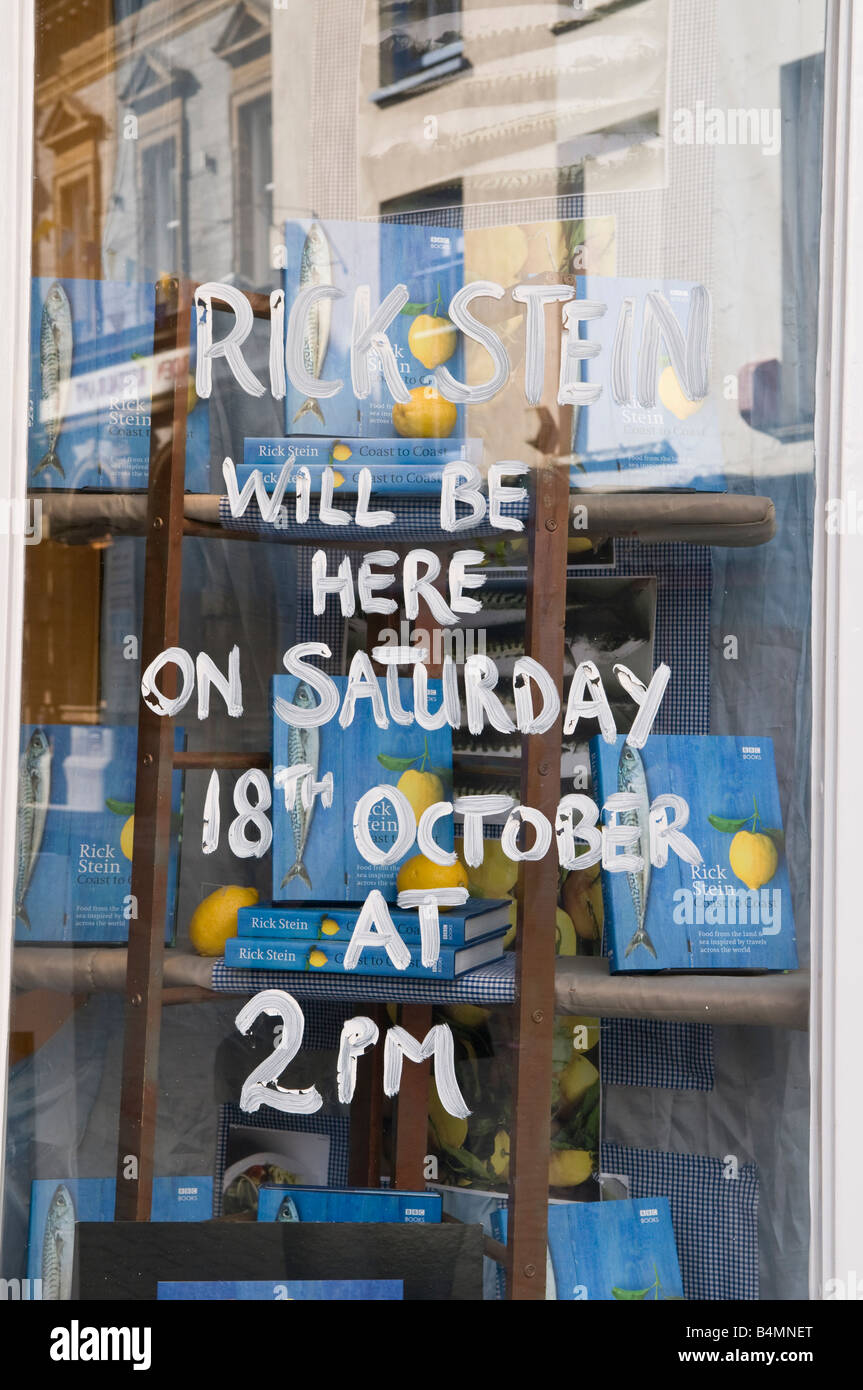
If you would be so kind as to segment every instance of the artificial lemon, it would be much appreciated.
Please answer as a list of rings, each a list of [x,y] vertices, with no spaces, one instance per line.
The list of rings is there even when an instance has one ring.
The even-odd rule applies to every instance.
[[[320,968],[327,964],[327,955],[317,948],[314,948],[310,951],[308,959],[311,966],[315,968]]]
[[[578,936],[586,940],[598,940],[602,934],[603,916],[603,906],[600,868],[598,864],[584,870],[571,870],[563,882],[562,893],[563,904],[571,919]]]
[[[555,955],[560,956],[573,956],[577,954],[577,940],[575,930],[571,918],[563,909],[557,908],[555,916]],[[515,939],[517,926],[517,902],[513,900],[510,907],[509,916],[510,925],[503,939],[503,950],[508,949]]]
[[[134,819],[134,814],[128,817],[123,826],[120,837],[120,846],[122,854],[131,861],[133,857]]]
[[[756,890],[771,879],[776,871],[778,863],[778,852],[774,841],[768,836],[760,832],[738,831],[732,840],[729,853],[729,860],[733,873],[751,890]]]
[[[599,1072],[590,1060],[581,1053],[575,1052],[559,1075],[559,1086],[562,1099],[571,1105],[577,1105],[584,1097],[589,1089],[599,1079]]]
[[[660,375],[658,386],[658,393],[662,404],[680,420],[684,420],[701,409],[704,403],[704,399],[695,401],[690,400],[685,396],[673,368],[669,364]]]
[[[571,1187],[580,1185],[589,1179],[593,1170],[592,1154],[588,1151],[577,1149],[555,1149],[551,1152],[549,1164],[549,1185],[553,1187]]]
[[[454,1116],[446,1111],[440,1099],[434,1078],[430,1079],[428,1114],[431,1126],[439,1147],[444,1146],[454,1149],[461,1148],[467,1138],[468,1124],[465,1118]]]
[[[428,772],[423,772],[413,769],[408,769],[401,776],[396,784],[398,789],[405,795],[411,806],[418,824],[423,813],[431,806],[444,800],[443,785],[438,775]]]
[[[501,1180],[508,1180],[510,1170],[510,1137],[506,1129],[499,1129],[495,1136],[494,1150],[489,1160],[490,1167],[497,1178]]]
[[[506,856],[498,839],[488,839],[483,842],[483,862],[477,866],[467,865],[464,856],[463,840],[457,841],[456,852],[467,873],[471,895],[478,898],[499,899],[508,896],[516,883],[518,875],[518,865]]]
[[[478,1027],[485,1023],[490,1016],[490,1011],[485,1008],[470,1004],[451,1004],[443,1006],[443,1012],[454,1021],[465,1027],[472,1028]]]
[[[332,453],[332,457],[335,461],[342,462],[346,461],[351,457],[352,453],[350,447],[343,443],[336,443],[333,448]]]
[[[457,418],[456,406],[445,398],[432,386],[418,386],[410,391],[410,403],[394,403],[392,410],[393,425],[399,435],[406,437],[446,438],[453,432]]]
[[[226,940],[237,935],[237,913],[239,908],[257,903],[259,898],[257,889],[235,885],[231,885],[216,890],[201,901],[192,916],[189,928],[190,943],[201,956],[223,956]]]
[[[467,875],[462,865],[457,862],[452,865],[438,865],[421,853],[404,862],[399,871],[397,877],[397,891],[418,891],[424,889],[455,887],[468,888]]]
[[[411,352],[427,369],[432,369],[445,362],[454,354],[457,341],[457,330],[449,319],[438,315],[419,314],[412,322],[408,335],[408,344]]]
[[[333,936],[337,934],[339,930],[339,925],[331,918],[323,918],[321,925],[321,933],[326,936]]]

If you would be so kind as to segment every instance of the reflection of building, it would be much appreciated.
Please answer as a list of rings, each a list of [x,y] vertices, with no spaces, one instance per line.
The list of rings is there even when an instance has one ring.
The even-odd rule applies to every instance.
[[[40,59],[36,95],[36,164],[38,185],[34,255],[36,272],[112,278],[148,279],[174,269],[197,278],[234,278],[262,288],[269,283],[272,189],[270,7],[261,0],[207,3],[189,0],[115,0],[112,16],[106,3],[83,3],[71,17],[68,6],[47,2],[40,34]]]

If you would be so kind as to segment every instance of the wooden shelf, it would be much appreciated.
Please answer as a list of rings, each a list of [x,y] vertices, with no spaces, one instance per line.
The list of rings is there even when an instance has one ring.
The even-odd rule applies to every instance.
[[[587,526],[578,533],[606,537],[635,537],[645,542],[676,541],[727,547],[752,547],[772,540],[776,527],[774,506],[770,498],[721,493],[655,493],[570,491],[570,507],[575,502],[587,508]],[[44,533],[55,540],[81,543],[107,535],[145,535],[147,528],[147,495],[138,493],[50,493],[40,494]],[[355,527],[347,527],[345,537],[311,519],[305,526],[262,534],[242,519],[230,530],[220,524],[221,495],[184,493],[183,499],[183,534],[221,538],[254,539],[279,543],[315,543],[321,540],[367,546],[380,533],[366,530],[360,538]],[[422,544],[448,544],[474,536],[500,536],[501,532],[482,527],[454,533],[430,529]],[[397,523],[392,529],[394,537],[399,529]]]
[[[645,1018],[660,1021],[769,1026],[806,1030],[808,1024],[809,974],[807,970],[769,975],[678,974],[610,975],[607,961],[599,957],[558,958],[555,973],[555,1009],[558,1014]],[[164,959],[165,989],[193,988],[210,994],[244,996],[266,987],[283,988],[297,997],[347,1001],[367,997],[370,987],[381,1002],[418,1003],[471,1003],[499,1008],[515,1001],[514,956],[505,957],[506,971],[496,964],[469,972],[455,981],[411,981],[363,976],[250,971],[248,988],[238,988],[234,982],[241,971],[230,970],[230,982],[223,963],[178,950],[167,950]],[[19,990],[47,987],[74,992],[121,991],[125,988],[127,951],[116,947],[48,947],[16,946],[13,959],[13,982]]]

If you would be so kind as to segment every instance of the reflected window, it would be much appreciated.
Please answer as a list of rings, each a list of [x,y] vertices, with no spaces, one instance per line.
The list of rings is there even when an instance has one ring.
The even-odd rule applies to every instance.
[[[170,137],[146,146],[141,153],[142,189],[146,192],[141,201],[141,262],[155,275],[177,271],[180,267],[179,244],[179,223],[177,197],[176,140]]]
[[[236,246],[235,264],[239,274],[255,286],[266,285],[270,272],[270,230],[272,219],[272,101],[269,92],[236,105],[236,207],[235,212]]]
[[[462,53],[461,0],[380,0],[379,72],[380,88],[371,98],[380,102],[460,70],[465,65]]]

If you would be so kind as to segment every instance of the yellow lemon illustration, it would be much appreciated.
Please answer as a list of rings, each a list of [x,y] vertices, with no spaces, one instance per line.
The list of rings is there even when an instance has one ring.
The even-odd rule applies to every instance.
[[[349,446],[341,442],[334,445],[332,452],[332,456],[335,461],[341,462],[345,462],[352,456],[352,452]]]
[[[455,427],[457,416],[456,406],[442,397],[433,386],[418,386],[410,391],[410,403],[394,403],[392,410],[393,425],[401,437],[447,438]]]
[[[733,872],[751,890],[756,890],[769,881],[775,873],[778,865],[778,852],[774,841],[768,836],[759,832],[739,831],[732,839],[729,854],[729,861]]]
[[[673,368],[669,365],[664,369],[659,378],[658,389],[659,397],[663,405],[679,419],[684,420],[702,408],[704,400],[691,401],[685,396]]]
[[[331,918],[323,918],[321,925],[321,931],[323,935],[329,936],[333,936],[337,934],[339,930],[339,925]]]
[[[134,819],[134,815],[130,815],[123,825],[120,838],[120,846],[122,854],[131,861],[133,857]]]
[[[510,1135],[505,1129],[499,1129],[495,1136],[494,1150],[489,1160],[490,1167],[497,1178],[501,1180],[508,1180],[510,1170]]]
[[[456,852],[467,873],[471,895],[478,898],[497,899],[508,897],[518,878],[518,865],[506,856],[502,849],[500,840],[488,839],[483,841],[483,860],[479,866],[468,866],[464,858],[463,840],[456,841]]]
[[[256,889],[237,885],[231,885],[219,889],[210,894],[200,902],[190,920],[189,933],[192,946],[202,956],[221,956],[224,952],[225,941],[237,935],[237,913],[239,908],[257,903],[259,896]]]
[[[417,891],[423,889],[449,887],[468,887],[467,875],[460,862],[450,866],[438,865],[421,853],[402,864],[397,876],[397,891]]]
[[[317,948],[314,948],[310,951],[308,959],[311,966],[315,968],[322,968],[327,962],[327,955]]]
[[[344,476],[337,470],[333,470],[333,485],[336,489],[344,483]]]
[[[446,1111],[440,1099],[434,1078],[430,1079],[428,1115],[438,1147],[443,1145],[455,1149],[461,1148],[467,1136],[468,1126],[466,1119],[454,1116]]]
[[[575,1052],[559,1075],[559,1086],[562,1099],[572,1105],[578,1105],[592,1085],[598,1080],[599,1072],[590,1060],[581,1053]]]
[[[567,1187],[578,1186],[590,1178],[593,1168],[592,1154],[588,1151],[577,1149],[556,1149],[551,1152],[549,1166],[549,1185],[553,1187]]]
[[[457,1023],[469,1028],[475,1028],[486,1022],[490,1015],[490,1010],[482,1007],[470,1004],[453,1004],[443,1006],[443,1012]]]
[[[442,782],[436,774],[409,769],[401,775],[396,786],[405,795],[411,806],[418,824],[423,812],[436,803],[444,800]]]
[[[420,314],[413,320],[408,335],[408,342],[411,353],[428,369],[432,369],[445,362],[453,355],[457,342],[457,330],[450,320],[438,315]]]

